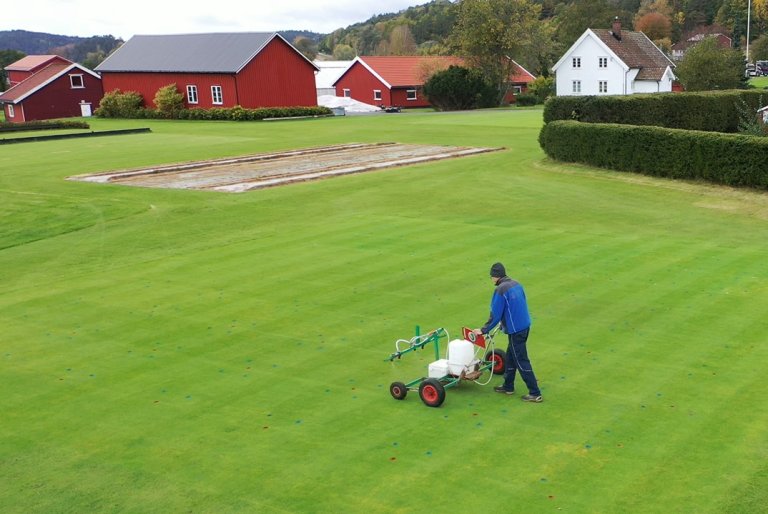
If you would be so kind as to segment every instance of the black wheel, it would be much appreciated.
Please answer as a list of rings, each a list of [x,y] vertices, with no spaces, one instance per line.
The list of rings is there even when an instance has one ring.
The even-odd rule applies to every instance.
[[[496,349],[491,352],[490,351],[486,354],[485,359],[487,362],[491,362],[492,364],[491,370],[493,374],[498,375],[504,374],[506,368],[505,363],[506,357],[505,353],[501,350]]]
[[[445,401],[445,388],[439,380],[432,378],[428,378],[422,382],[419,388],[419,396],[426,405],[432,407],[439,407]]]
[[[390,386],[390,393],[394,399],[401,400],[405,398],[407,394],[408,390],[404,383],[400,382],[393,382]]]

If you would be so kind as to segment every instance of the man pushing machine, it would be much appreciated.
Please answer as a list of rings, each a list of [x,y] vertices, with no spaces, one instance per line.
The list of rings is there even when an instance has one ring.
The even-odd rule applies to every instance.
[[[518,282],[508,277],[504,265],[499,262],[492,265],[490,272],[490,277],[496,287],[491,299],[490,314],[488,320],[483,327],[473,331],[477,334],[487,334],[500,322],[502,329],[508,336],[509,342],[506,354],[506,361],[505,379],[503,385],[495,387],[494,391],[509,395],[514,394],[514,381],[518,370],[528,389],[528,394],[522,396],[522,401],[538,403],[542,402],[542,398],[532,366],[528,357],[526,345],[530,330],[531,322],[523,286]]]

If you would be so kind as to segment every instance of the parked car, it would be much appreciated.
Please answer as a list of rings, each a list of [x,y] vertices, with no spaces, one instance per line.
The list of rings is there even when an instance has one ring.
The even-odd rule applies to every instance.
[[[758,76],[768,76],[768,60],[758,60],[755,64],[757,77]]]

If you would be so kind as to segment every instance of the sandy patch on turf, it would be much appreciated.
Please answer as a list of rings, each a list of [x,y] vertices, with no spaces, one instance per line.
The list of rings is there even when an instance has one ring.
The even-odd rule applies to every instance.
[[[481,148],[399,144],[395,143],[378,143],[374,144],[349,144],[196,162],[149,168],[117,171],[68,177],[69,180],[120,184],[144,187],[190,189],[236,193],[304,181],[407,165],[501,150],[503,148]]]

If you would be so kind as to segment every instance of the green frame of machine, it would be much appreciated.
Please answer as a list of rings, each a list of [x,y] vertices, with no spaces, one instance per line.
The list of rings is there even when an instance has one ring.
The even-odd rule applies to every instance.
[[[461,380],[475,380],[465,377],[463,372],[460,376],[449,374],[438,378],[432,377],[422,377],[406,383],[394,382],[390,385],[390,393],[396,399],[401,400],[405,398],[408,391],[418,391],[421,399],[427,406],[438,407],[442,404],[445,398],[445,389],[457,386]],[[448,335],[444,328],[439,328],[428,333],[424,340],[420,340],[420,327],[416,325],[414,339],[419,342],[413,343],[406,349],[392,353],[385,361],[391,362],[409,353],[423,348],[430,343],[434,343],[435,360],[440,360],[439,339]],[[505,366],[505,354],[499,350],[494,349],[488,351],[475,372],[479,375],[488,370],[495,374],[503,374]],[[489,334],[491,342],[494,334]]]

